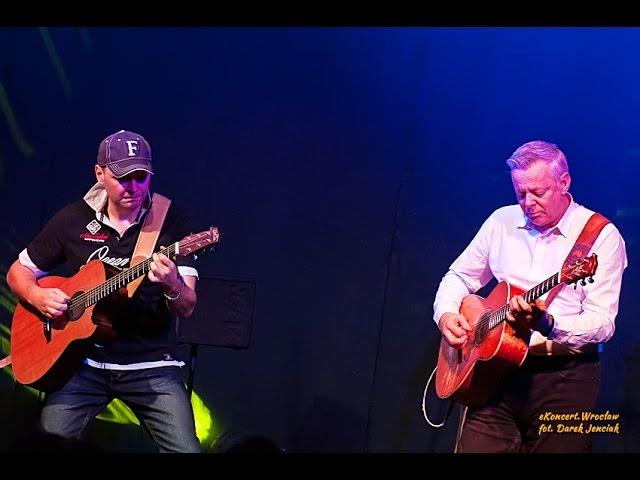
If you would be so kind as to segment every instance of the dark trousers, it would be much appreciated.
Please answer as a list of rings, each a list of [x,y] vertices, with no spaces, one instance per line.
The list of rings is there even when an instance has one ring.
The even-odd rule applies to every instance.
[[[481,408],[468,408],[458,448],[463,453],[496,452],[567,452],[581,453],[590,451],[592,442],[588,430],[591,424],[600,426],[604,423],[583,420],[583,413],[594,413],[600,385],[600,365],[598,353],[585,355],[561,356],[529,356],[521,367],[505,378],[497,390]]]

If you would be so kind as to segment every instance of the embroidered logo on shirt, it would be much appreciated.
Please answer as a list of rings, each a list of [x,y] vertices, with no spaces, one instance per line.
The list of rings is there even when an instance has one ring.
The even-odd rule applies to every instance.
[[[86,225],[87,230],[92,234],[95,234],[99,229],[100,231],[101,226],[97,220],[93,219],[90,223]]]
[[[92,234],[84,232],[79,237],[87,241],[98,242],[104,243],[107,238],[108,240],[108,233]]]

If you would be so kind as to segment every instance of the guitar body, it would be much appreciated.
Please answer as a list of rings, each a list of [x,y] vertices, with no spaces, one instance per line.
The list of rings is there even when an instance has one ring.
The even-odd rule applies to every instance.
[[[504,321],[488,331],[485,327],[492,312],[501,308],[515,295],[522,294],[523,290],[501,281],[486,299],[476,295],[469,295],[464,298],[459,311],[469,323],[472,329],[469,333],[469,339],[462,349],[453,348],[442,338],[439,351],[436,379],[436,393],[441,398],[448,398],[467,406],[477,406],[483,403],[495,389],[503,376],[519,367],[525,360],[528,350],[530,331],[525,325]]]
[[[63,385],[73,374],[82,360],[85,346],[80,340],[90,338],[100,326],[100,331],[108,332],[108,326],[101,323],[106,321],[94,317],[94,308],[100,304],[90,306],[80,312],[72,312],[79,317],[74,320],[63,317],[51,322],[50,336],[46,334],[43,321],[47,320],[39,311],[27,304],[22,302],[17,305],[13,316],[11,334],[11,352],[14,376],[18,382],[45,391],[49,391]],[[103,283],[108,275],[105,264],[98,260],[93,260],[82,267],[77,274],[69,278],[55,276],[43,277],[37,282],[40,287],[58,288],[73,298]]]
[[[57,389],[69,380],[81,363],[91,345],[86,339],[102,343],[111,341],[116,335],[112,321],[123,322],[123,308],[130,299],[135,289],[149,271],[152,258],[133,260],[130,268],[120,271],[97,260],[89,261],[71,278],[52,276],[42,278],[37,281],[39,286],[47,288],[59,288],[71,298],[64,316],[55,320],[48,319],[33,307],[22,301],[17,305],[13,316],[11,334],[11,354],[14,376],[18,382],[45,391]],[[215,226],[205,231],[187,236],[181,240],[163,248],[159,252],[169,257],[193,255],[206,249],[213,249],[220,239],[219,231]],[[145,315],[136,313],[138,320],[145,321]]]

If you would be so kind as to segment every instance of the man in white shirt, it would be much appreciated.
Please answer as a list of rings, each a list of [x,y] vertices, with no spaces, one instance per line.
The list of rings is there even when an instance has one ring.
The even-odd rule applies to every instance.
[[[582,452],[590,450],[591,443],[584,424],[582,434],[575,416],[562,424],[546,420],[544,414],[571,414],[594,411],[599,390],[600,372],[598,345],[609,340],[614,332],[623,272],[627,265],[624,240],[615,226],[608,222],[598,235],[590,251],[598,254],[598,265],[594,283],[562,288],[547,309],[546,294],[530,304],[520,294],[510,298],[506,320],[524,322],[532,331],[527,358],[523,365],[503,379],[496,390],[482,406],[468,409],[458,447],[460,452]],[[434,302],[434,319],[450,347],[461,348],[472,340],[473,326],[459,312],[462,299],[485,285],[493,278],[527,290],[559,271],[586,223],[594,212],[576,203],[569,192],[571,180],[565,155],[557,146],[543,141],[531,141],[519,147],[507,161],[519,205],[502,207],[492,213],[463,252],[452,264],[440,283]],[[566,433],[568,426],[575,426],[575,433]]]

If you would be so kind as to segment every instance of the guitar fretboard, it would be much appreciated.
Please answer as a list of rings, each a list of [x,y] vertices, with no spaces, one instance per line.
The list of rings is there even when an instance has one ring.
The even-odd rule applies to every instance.
[[[107,280],[101,284],[76,297],[70,302],[69,307],[72,308],[76,307],[80,304],[86,308],[96,303],[134,280],[147,273],[150,269],[150,265],[153,260],[151,257],[128,269],[122,271]],[[158,252],[168,257],[172,257],[176,254],[176,250],[178,243],[174,243]]]
[[[545,280],[521,295],[528,304],[532,302],[549,291],[560,283],[560,273],[559,271]],[[491,329],[506,320],[506,315],[509,309],[509,303],[507,303],[499,309],[495,310],[491,315],[487,329]]]

